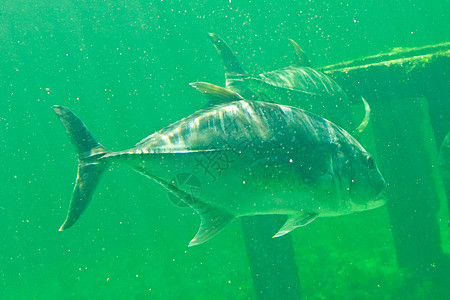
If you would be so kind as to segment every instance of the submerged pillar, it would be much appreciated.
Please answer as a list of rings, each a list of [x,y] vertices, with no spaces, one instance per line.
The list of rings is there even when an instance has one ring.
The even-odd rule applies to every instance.
[[[426,90],[425,94],[429,102],[429,113],[435,137],[436,145],[439,152],[446,136],[450,131],[450,68],[448,65],[448,59],[442,58],[440,62],[434,65],[431,71],[434,74],[446,74],[443,76],[435,76],[431,82],[429,82],[429,89]],[[442,172],[446,172],[450,173],[450,169],[448,170],[441,170],[445,192],[447,200],[448,212],[448,224],[450,228],[450,175],[442,173]],[[422,79],[426,81],[426,76]]]
[[[371,125],[376,139],[376,148],[378,155],[378,163],[387,183],[388,210],[392,226],[392,231],[399,265],[420,273],[438,273],[450,268],[447,257],[442,252],[439,226],[437,217],[440,201],[436,188],[436,145],[428,107],[430,91],[447,89],[450,81],[450,43],[420,48],[396,49],[391,52],[322,68],[350,94],[356,97],[363,96],[369,103],[372,109]],[[445,103],[430,103],[431,111],[439,111],[438,117],[431,119],[440,126],[447,127],[450,111],[442,111],[442,105],[448,108],[448,99],[434,99]]]
[[[301,292],[292,239],[290,234],[277,238],[272,238],[271,232],[275,233],[282,226],[285,221],[286,216],[276,215],[260,215],[249,217],[242,217],[241,222],[244,234],[248,257],[252,275],[255,292],[257,299],[262,300],[277,299],[281,298],[288,299],[301,299]]]
[[[442,250],[440,244],[440,234],[437,216],[439,208],[439,199],[436,189],[436,184],[434,175],[432,155],[429,147],[434,138],[430,136],[431,130],[429,120],[426,99],[415,99],[407,98],[373,103],[373,127],[379,158],[379,164],[388,185],[387,191],[388,207],[397,254],[399,264],[417,271],[432,270],[439,264],[442,258]]]

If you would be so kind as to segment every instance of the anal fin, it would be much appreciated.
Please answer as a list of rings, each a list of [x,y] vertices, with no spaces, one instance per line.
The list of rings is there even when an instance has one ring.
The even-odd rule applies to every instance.
[[[201,216],[201,223],[198,231],[194,238],[189,243],[189,247],[201,244],[207,241],[218,233],[235,218],[235,216],[212,204],[209,204],[199,201],[199,199],[179,189],[172,184],[157,176],[151,174],[143,168],[133,167],[136,171],[153,180],[157,183],[164,187],[181,201],[195,210]]]
[[[306,226],[317,218],[318,214],[314,213],[310,213],[302,212],[300,214],[294,215],[289,215],[287,220],[283,226],[280,229],[273,237],[273,238],[280,237],[290,232],[296,228]]]
[[[198,202],[190,206],[195,209],[199,214],[201,218],[201,224],[197,233],[193,239],[189,243],[189,247],[201,244],[205,242],[214,236],[218,233],[228,224],[234,219],[233,215],[214,205],[201,202]]]

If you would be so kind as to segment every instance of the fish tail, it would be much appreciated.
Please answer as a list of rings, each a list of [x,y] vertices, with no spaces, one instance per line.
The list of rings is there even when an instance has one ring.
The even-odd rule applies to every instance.
[[[361,98],[364,105],[365,113],[365,115],[363,120],[358,127],[354,130],[355,134],[359,134],[363,132],[367,126],[370,120],[370,116],[371,110],[370,106],[366,100],[362,97]]]
[[[240,64],[238,60],[233,52],[226,42],[218,35],[213,33],[209,33],[209,37],[211,41],[215,47],[218,53],[221,57],[223,61],[227,74],[237,76],[246,74],[246,72],[242,69]]]
[[[111,153],[105,147],[98,143],[80,119],[66,107],[55,105],[52,108],[58,116],[78,154],[78,166],[76,182],[73,192],[67,216],[59,231],[62,231],[72,226],[80,217],[87,207],[90,201],[103,172],[107,169],[109,163],[100,159],[106,154]]]

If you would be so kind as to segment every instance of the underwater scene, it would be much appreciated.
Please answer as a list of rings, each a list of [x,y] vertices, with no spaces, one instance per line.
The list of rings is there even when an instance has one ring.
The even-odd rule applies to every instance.
[[[251,1],[225,0],[209,1],[127,0],[79,1],[5,0],[0,3],[0,242],[0,296],[7,299],[450,299],[450,2],[446,0],[424,1]]]

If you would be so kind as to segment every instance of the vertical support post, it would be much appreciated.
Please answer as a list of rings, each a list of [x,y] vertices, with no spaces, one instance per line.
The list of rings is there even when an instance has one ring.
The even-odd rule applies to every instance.
[[[446,136],[450,130],[450,85],[448,84],[449,76],[437,77],[441,80],[434,80],[431,87],[426,91],[427,97],[429,100],[429,113],[435,137],[437,150],[439,150]],[[444,178],[443,177],[449,215],[448,222],[450,228],[450,178]],[[445,74],[447,73],[442,66],[439,65],[435,67],[444,69],[442,70],[432,70],[438,74]]]
[[[259,300],[284,298],[287,299],[301,299],[301,290],[291,237],[289,234],[279,238],[273,239],[271,233],[275,233],[278,228],[280,228],[285,220],[285,216],[275,215],[261,215],[263,216],[243,217],[241,221],[246,243],[247,253],[252,273],[255,292]],[[274,226],[277,226],[274,232]]]
[[[428,107],[426,99],[410,99],[399,99],[373,103],[373,125],[379,159],[379,164],[387,182],[388,209],[391,221],[398,262],[402,266],[417,271],[425,272],[436,268],[442,260],[442,250],[440,246],[440,235],[437,217],[439,206],[439,200],[433,175],[431,155],[427,150],[426,143],[433,138],[425,134],[431,130],[424,130],[425,126],[430,126],[428,116]]]

